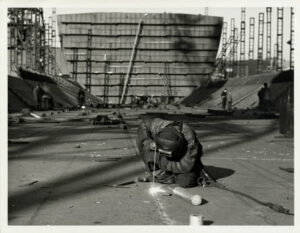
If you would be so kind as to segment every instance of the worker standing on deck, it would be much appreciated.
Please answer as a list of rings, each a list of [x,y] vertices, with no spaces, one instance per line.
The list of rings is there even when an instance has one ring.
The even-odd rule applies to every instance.
[[[227,110],[232,110],[232,103],[233,101],[232,94],[228,89],[227,94]]]
[[[264,86],[262,86],[259,90],[257,94],[259,99],[258,109],[259,107],[259,109],[263,109],[264,107]]]
[[[267,83],[264,83],[264,93],[263,97],[264,101],[264,111],[270,111],[271,105],[271,92],[270,88],[269,88]]]
[[[203,168],[203,165],[201,161],[202,151],[202,146],[198,140],[194,131],[188,125],[181,122],[164,120],[159,118],[144,120],[138,130],[137,145],[141,156],[146,166],[146,168],[150,175],[138,178],[141,181],[152,181],[154,176],[154,181],[167,184],[176,183],[183,187],[192,187],[198,185],[197,181]]]
[[[222,103],[222,109],[225,110],[226,109],[227,97],[227,89],[226,88],[222,91],[221,95]]]
[[[80,108],[85,105],[85,93],[83,89],[81,87],[78,93],[78,104]]]
[[[38,111],[42,109],[41,105],[42,99],[43,91],[40,85],[41,84],[37,84],[33,91],[33,94],[35,102],[35,109]]]
[[[267,83],[264,83],[262,87],[261,88],[258,93],[259,101],[259,109],[263,110],[264,111],[269,111],[271,106],[271,92],[270,88],[269,88]]]

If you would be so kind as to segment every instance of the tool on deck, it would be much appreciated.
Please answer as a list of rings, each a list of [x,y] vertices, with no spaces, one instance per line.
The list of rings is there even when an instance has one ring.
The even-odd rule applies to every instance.
[[[195,214],[191,214],[190,217],[190,225],[205,225],[203,224],[204,220],[204,216],[202,215]]]
[[[190,202],[194,205],[200,205],[202,202],[202,198],[201,196],[197,194],[193,194],[186,190],[186,189],[179,187],[172,188],[170,187],[166,187],[173,192],[172,193],[172,194],[180,197],[185,200]]]

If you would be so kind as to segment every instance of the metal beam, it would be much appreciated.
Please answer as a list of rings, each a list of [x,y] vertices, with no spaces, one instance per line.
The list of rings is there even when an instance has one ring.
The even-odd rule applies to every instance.
[[[258,45],[257,62],[257,73],[261,73],[263,70],[262,64],[263,62],[263,54],[264,30],[264,13],[259,13],[258,31]]]
[[[142,19],[141,19],[138,25],[137,32],[136,30],[136,35],[132,51],[130,59],[128,68],[125,79],[124,84],[124,86],[122,94],[120,101],[120,104],[123,104],[125,95],[127,90],[127,87],[131,70],[132,68],[132,64],[135,56],[136,50],[138,44],[139,38],[139,36],[141,32],[143,21]]]
[[[227,22],[223,22],[222,40],[222,67],[225,67],[226,63],[226,59],[227,43]]]
[[[271,45],[272,41],[271,40],[272,36],[271,31],[272,12],[272,8],[271,7],[267,7],[266,10],[267,16],[266,14],[267,25],[267,29],[266,33],[267,31],[266,40],[267,38],[266,45],[266,57],[267,61],[271,62]]]
[[[229,59],[231,71],[231,75],[229,76],[233,77],[234,73],[233,75],[234,63],[234,55],[235,43],[234,38],[235,40],[235,34],[234,36],[235,30],[235,19],[233,18],[231,18],[231,23],[230,28],[231,26],[230,35],[230,43],[231,47],[230,45]]]
[[[277,71],[281,71],[283,68],[283,56],[282,58],[283,50],[283,16],[284,10],[283,12],[283,7],[278,7],[277,10],[277,60],[276,65],[277,65],[276,69]]]
[[[77,71],[78,55],[78,50],[79,49],[75,48],[73,50],[73,57],[72,66],[73,64],[72,69],[73,67],[72,71],[73,69],[72,76],[73,80],[77,82]]]
[[[290,18],[291,16],[290,29],[290,69],[293,70],[294,68],[294,10],[292,6],[290,10],[291,11],[291,15]]]
[[[234,50],[233,55],[234,53],[233,64],[233,76],[234,78],[237,74],[237,66],[238,60],[237,62],[238,58],[238,28],[234,28],[234,47],[233,52]]]
[[[255,30],[255,18],[253,17],[250,18],[249,31],[249,60],[253,60],[254,58],[254,46]]]
[[[240,37],[240,61],[239,70],[240,70],[239,74],[242,78],[245,74],[245,32],[246,28],[245,15],[245,8],[242,8],[241,11],[241,20]]]
[[[86,89],[90,94],[91,90],[91,55],[92,39],[92,30],[90,29],[88,29],[87,46],[87,51],[86,68],[86,82],[85,87],[86,85]]]

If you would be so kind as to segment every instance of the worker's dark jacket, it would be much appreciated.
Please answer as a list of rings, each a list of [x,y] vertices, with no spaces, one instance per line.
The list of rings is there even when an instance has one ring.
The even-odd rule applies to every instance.
[[[196,137],[195,133],[187,124],[183,123],[178,123],[171,121],[156,118],[143,121],[138,131],[137,143],[140,153],[147,152],[147,150],[150,150],[150,143],[153,142],[156,135],[161,129],[170,125],[174,125],[177,130],[183,134],[185,140],[185,144],[180,157],[172,160],[169,159],[165,156],[158,156],[159,159],[158,164],[161,170],[171,172],[175,174],[194,172],[199,172],[203,167],[201,160],[202,150],[202,146]],[[153,161],[153,156],[142,155],[143,159],[146,164]]]
[[[39,101],[38,102],[40,101],[42,96],[44,93],[41,87],[36,86],[33,91],[35,101]]]
[[[85,92],[82,90],[81,89],[78,93],[78,100],[82,100],[85,99]]]

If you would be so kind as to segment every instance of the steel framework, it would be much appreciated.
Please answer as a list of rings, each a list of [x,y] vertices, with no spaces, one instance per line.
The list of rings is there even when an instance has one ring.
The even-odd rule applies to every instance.
[[[207,17],[208,13],[208,7],[205,7],[205,14]]]
[[[294,70],[294,10],[292,6],[290,10],[291,12],[291,19],[290,26],[291,24],[290,29],[290,69]]]
[[[259,13],[258,33],[258,45],[257,62],[257,73],[261,73],[263,71],[262,69],[263,55],[263,51],[264,27],[264,13]]]
[[[231,47],[230,45],[229,57],[229,61],[231,70],[231,75],[229,76],[233,77],[234,73],[234,60],[235,44],[235,19],[233,18],[231,19],[231,23],[230,28],[231,26],[230,35],[230,43]]]
[[[279,7],[281,8],[277,8],[277,54],[276,69],[277,71],[281,71],[283,67],[282,68],[283,58],[282,56],[283,52],[283,16],[284,10],[283,12],[283,7]]]
[[[240,59],[239,74],[240,76],[244,76],[245,74],[245,36],[246,24],[245,19],[246,13],[245,8],[242,8],[241,11],[241,20],[240,37]]]
[[[73,48],[73,52],[72,67],[72,76],[73,80],[77,82],[77,74],[78,58],[78,48]]]
[[[253,60],[254,58],[254,46],[255,30],[255,18],[253,17],[250,18],[249,31],[249,60]]]
[[[51,69],[51,73],[52,75],[56,75],[56,71],[57,72],[55,63],[56,59],[56,10],[54,7],[52,10],[52,20],[51,24],[52,28],[51,33],[51,44],[52,42],[51,51],[51,65],[52,63]]]
[[[86,85],[86,90],[89,92],[91,92],[91,69],[92,71],[91,64],[92,64],[91,60],[92,42],[92,30],[90,29],[88,30],[87,43],[87,49],[86,66],[86,82],[85,87]]]
[[[267,61],[271,62],[271,47],[272,39],[271,41],[272,36],[271,31],[272,12],[272,8],[271,7],[267,7],[266,10],[267,29],[266,32],[267,36],[266,34],[266,57]]]
[[[238,56],[238,38],[239,40],[238,35],[238,28],[234,28],[234,39],[233,56],[234,56],[233,61],[233,76],[234,78],[237,74],[237,70]]]
[[[9,69],[14,71],[15,67],[22,67],[29,68],[41,72],[45,72],[45,28],[43,16],[43,12],[42,8],[8,8],[8,16],[9,20],[8,25],[8,47],[10,59]]]
[[[226,59],[227,43],[227,22],[224,22],[223,24],[222,39],[222,66],[223,68],[226,64]]]

